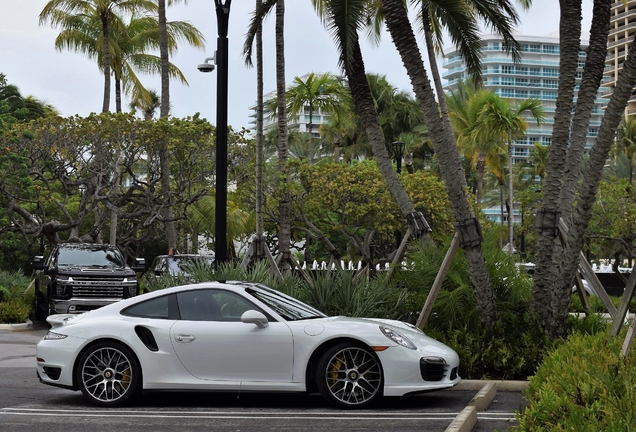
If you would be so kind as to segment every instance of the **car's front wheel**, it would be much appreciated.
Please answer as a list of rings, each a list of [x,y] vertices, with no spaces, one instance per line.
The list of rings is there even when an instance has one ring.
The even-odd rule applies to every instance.
[[[365,347],[347,342],[338,344],[327,350],[322,356],[318,363],[316,376],[318,389],[323,397],[331,404],[343,408],[359,408],[369,405],[382,395],[383,383],[383,373],[381,365],[375,353]]]
[[[131,350],[119,343],[107,341],[99,343],[91,347],[81,356],[77,370],[77,382],[84,396],[93,403],[100,406],[121,406],[130,401],[138,392],[141,381],[141,369],[137,360]]]

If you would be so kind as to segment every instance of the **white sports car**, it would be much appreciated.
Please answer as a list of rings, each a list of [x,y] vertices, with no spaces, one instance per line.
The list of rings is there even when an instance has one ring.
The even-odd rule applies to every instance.
[[[228,281],[181,286],[153,292],[124,300],[81,315],[52,315],[47,320],[53,327],[37,346],[37,371],[41,382],[82,392],[89,401],[102,406],[118,406],[128,403],[142,391],[165,390],[185,391],[190,390],[270,392],[306,392],[319,391],[326,400],[337,407],[356,408],[370,404],[380,396],[398,396],[452,387],[460,381],[458,374],[459,357],[453,350],[428,336],[412,325],[393,320],[329,317],[298,300],[256,283]]]

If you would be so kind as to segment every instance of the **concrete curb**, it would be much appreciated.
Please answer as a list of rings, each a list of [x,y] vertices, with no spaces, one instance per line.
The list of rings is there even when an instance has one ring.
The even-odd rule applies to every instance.
[[[448,427],[444,432],[469,432],[473,429],[477,422],[477,409],[473,406],[468,406],[463,409]]]
[[[22,331],[31,330],[33,327],[33,323],[31,320],[27,319],[28,320],[24,323],[12,324],[0,324],[0,331]]]
[[[522,392],[528,388],[529,382],[527,381],[492,380],[462,380],[459,384],[452,388],[452,390],[467,391],[479,391],[486,385],[491,383],[495,384],[495,388],[499,391]]]
[[[473,398],[469,403],[468,406],[474,406],[478,412],[485,411],[489,407],[497,393],[497,391],[495,383],[489,383],[484,386]]]
[[[525,381],[482,380],[463,380],[452,390],[477,391],[477,393],[465,408],[458,415],[449,426],[445,432],[471,432],[477,422],[477,412],[485,411],[490,405],[494,399],[498,390],[512,392],[522,392],[526,390],[529,383]]]

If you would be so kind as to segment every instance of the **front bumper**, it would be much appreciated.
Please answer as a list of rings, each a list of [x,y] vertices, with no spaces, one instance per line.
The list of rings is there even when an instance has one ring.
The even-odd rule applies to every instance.
[[[400,396],[455,387],[461,380],[458,374],[459,358],[455,351],[438,342],[434,346],[429,345],[424,347],[414,341],[418,347],[415,351],[399,346],[394,346],[384,351],[377,353],[384,367],[385,381],[384,396]]]
[[[60,314],[77,313],[82,313],[102,307],[122,300],[118,298],[102,298],[86,299],[70,298],[72,299],[65,300],[53,299],[53,307],[56,313]]]

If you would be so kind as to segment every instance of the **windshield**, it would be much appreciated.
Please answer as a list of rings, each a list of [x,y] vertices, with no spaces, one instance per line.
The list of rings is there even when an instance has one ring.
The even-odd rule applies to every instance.
[[[246,292],[253,296],[270,307],[283,318],[288,321],[294,321],[299,320],[320,318],[327,317],[323,313],[291,297],[263,285],[256,285],[256,287],[246,289]]]
[[[84,267],[107,268],[120,268],[125,267],[125,262],[121,253],[117,250],[109,250],[100,248],[90,249],[60,248],[57,260],[59,266],[77,266]]]

